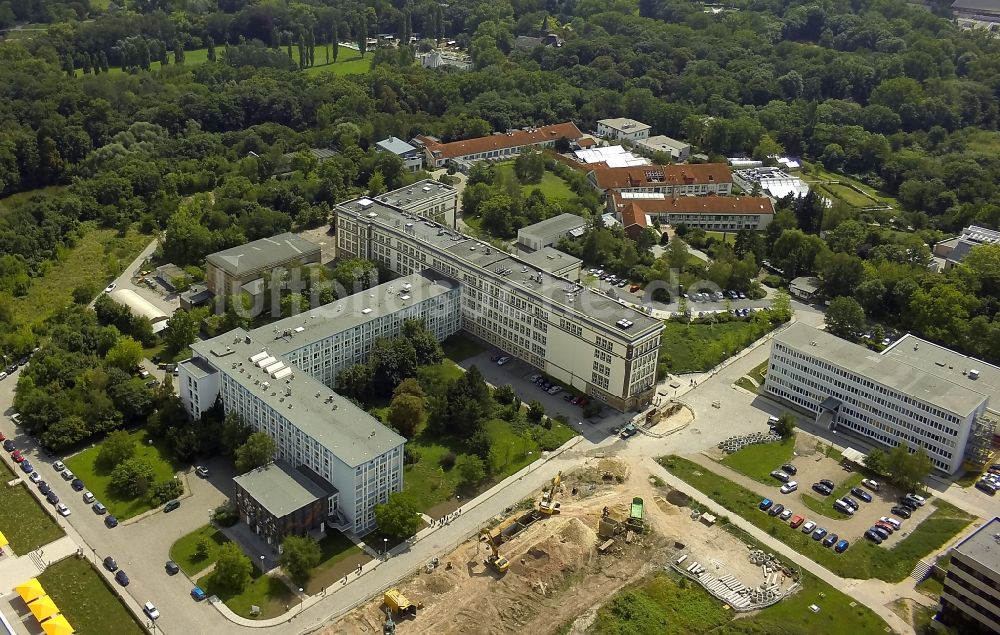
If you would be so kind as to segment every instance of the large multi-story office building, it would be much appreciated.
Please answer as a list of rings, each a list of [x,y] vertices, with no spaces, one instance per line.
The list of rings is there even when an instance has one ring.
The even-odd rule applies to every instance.
[[[338,370],[364,360],[376,338],[398,336],[406,320],[419,319],[441,340],[457,330],[460,324],[459,291],[454,283],[441,277],[416,274],[392,281],[305,313],[250,331],[238,329],[192,346],[192,358],[179,364],[178,388],[184,407],[196,418],[220,399],[225,413],[236,412],[255,430],[268,432],[277,442],[277,457],[294,466],[305,466],[330,483],[334,489],[327,499],[328,525],[362,534],[374,528],[374,507],[402,488],[402,464],[404,439],[331,389]]]
[[[937,620],[965,635],[994,635],[1000,632],[1000,518],[996,517],[979,528],[950,551],[950,562],[944,583]]]
[[[455,226],[458,201],[458,192],[453,186],[430,179],[425,179],[408,186],[379,195],[377,199],[405,210],[410,213],[427,217],[439,223]]]
[[[709,164],[654,165],[622,167],[598,167],[588,172],[587,177],[593,186],[610,197],[614,193],[648,193],[661,194],[669,197],[678,196],[704,196],[711,195],[728,196],[732,191],[733,179],[729,166],[723,163]]]
[[[402,276],[429,268],[459,282],[461,293],[462,329],[535,366],[557,380],[574,387],[621,410],[639,407],[652,399],[662,322],[621,304],[611,298],[446,227],[376,199],[360,198],[336,206],[337,255],[369,259]]]
[[[881,354],[797,322],[774,338],[764,389],[769,394],[815,414],[818,423],[836,431],[857,435],[884,448],[906,443],[910,448],[924,447],[937,470],[949,474],[955,473],[962,465],[973,429],[991,416],[990,399],[1000,389],[1000,368],[960,354],[911,335],[904,336]]]

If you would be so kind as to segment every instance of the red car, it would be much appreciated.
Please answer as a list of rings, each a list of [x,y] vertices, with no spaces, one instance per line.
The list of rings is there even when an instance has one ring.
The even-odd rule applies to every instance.
[[[0,433],[0,443],[1,443],[6,440],[6,436],[1,432]]]
[[[884,530],[891,535],[896,529],[887,523],[882,521],[875,522],[875,526],[880,528]]]
[[[12,454],[11,456],[13,460],[17,463],[21,463],[24,459],[23,455],[21,454],[20,450],[15,450]]]
[[[586,406],[590,403],[588,399],[584,398],[579,401],[577,405],[581,407],[585,407]]]

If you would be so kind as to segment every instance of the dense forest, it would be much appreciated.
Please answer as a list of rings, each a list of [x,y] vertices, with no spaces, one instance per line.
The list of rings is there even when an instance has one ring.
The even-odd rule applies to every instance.
[[[743,0],[718,15],[683,0],[456,1],[445,10],[435,2],[259,3],[146,0],[98,8],[93,2],[0,2],[0,26],[18,24],[0,47],[0,195],[47,190],[5,210],[0,220],[0,346],[16,354],[32,343],[5,306],[90,226],[167,232],[165,248],[180,265],[196,264],[210,251],[287,229],[322,225],[333,202],[356,193],[396,187],[407,180],[397,160],[372,151],[378,138],[431,133],[447,141],[527,125],[573,120],[584,130],[605,116],[629,116],[651,124],[656,132],[687,140],[712,157],[790,153],[827,170],[851,175],[899,202],[897,209],[867,211],[785,201],[767,234],[747,237],[722,259],[745,270],[769,258],[788,274],[818,272],[831,296],[850,295],[870,318],[1000,361],[1000,275],[990,249],[944,276],[925,270],[932,243],[970,223],[998,226],[1000,46],[990,33],[962,30],[938,14],[894,0],[855,0],[849,3]],[[469,48],[474,70],[424,69],[413,63],[414,53],[445,37]],[[336,42],[355,42],[373,66],[366,74],[342,75],[313,66],[338,50]],[[321,164],[299,152],[285,178],[272,178],[284,156],[310,147],[335,147],[339,155]],[[632,253],[620,267],[638,280],[665,268],[663,260]],[[563,46],[516,51],[515,36],[538,34],[544,29],[560,34]],[[510,202],[522,218],[539,218],[561,210],[527,198]],[[415,45],[365,52],[367,37],[396,34]],[[204,60],[185,62],[185,53],[208,50]],[[594,202],[581,195],[578,211],[588,215]],[[614,247],[616,235],[588,242]]]

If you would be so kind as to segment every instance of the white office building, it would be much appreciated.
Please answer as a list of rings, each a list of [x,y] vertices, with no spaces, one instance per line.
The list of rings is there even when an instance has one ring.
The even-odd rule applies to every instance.
[[[764,389],[770,395],[815,414],[817,423],[835,431],[858,436],[872,444],[889,448],[905,442],[910,448],[924,447],[937,471],[952,475],[961,468],[972,430],[990,416],[990,398],[1000,389],[1000,368],[966,356],[910,335],[905,336],[881,354],[797,322],[774,337]]]
[[[192,358],[179,364],[178,387],[183,404],[192,417],[198,417],[220,398],[225,413],[238,412],[254,430],[267,432],[277,443],[277,457],[294,466],[305,465],[336,488],[329,501],[329,525],[362,534],[374,528],[374,507],[402,488],[402,463],[404,439],[331,389],[340,370],[366,360],[375,339],[398,337],[406,320],[419,319],[440,340],[457,331],[460,323],[459,291],[452,281],[416,274],[387,283],[307,312],[252,331],[238,329],[192,346]]]
[[[434,221],[455,227],[458,201],[458,192],[453,186],[431,179],[425,179],[408,186],[376,196],[379,201],[395,206],[409,213],[426,217]]]
[[[625,140],[633,142],[648,138],[651,129],[650,125],[627,118],[610,118],[597,121],[597,132],[598,136],[619,141]]]
[[[362,198],[336,206],[337,255],[366,258],[402,276],[429,268],[459,282],[461,293],[462,329],[539,369],[565,385],[569,385],[620,410],[638,408],[652,400],[662,322],[581,285],[472,238],[378,200]]]

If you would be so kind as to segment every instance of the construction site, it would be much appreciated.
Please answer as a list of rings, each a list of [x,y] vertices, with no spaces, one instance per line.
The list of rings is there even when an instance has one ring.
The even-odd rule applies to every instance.
[[[586,633],[601,606],[620,589],[668,568],[701,584],[737,612],[753,603],[778,601],[794,584],[789,571],[765,554],[754,554],[745,544],[718,526],[712,517],[691,512],[685,494],[665,488],[656,478],[617,459],[591,458],[570,473],[558,475],[533,500],[494,518],[495,522],[450,553],[441,555],[386,593],[353,610],[322,632],[328,635],[437,633],[454,634],[554,633],[569,625],[569,633]]]

